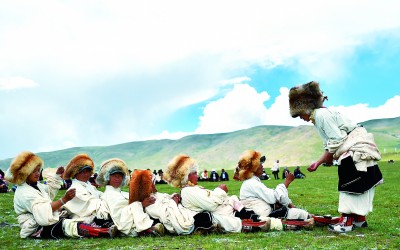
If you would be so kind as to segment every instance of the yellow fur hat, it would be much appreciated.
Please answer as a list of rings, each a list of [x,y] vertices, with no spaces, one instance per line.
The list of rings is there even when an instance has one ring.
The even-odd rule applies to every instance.
[[[171,186],[180,188],[187,184],[188,182],[188,175],[193,172],[197,172],[198,170],[198,166],[194,159],[193,159],[186,155],[182,154],[175,156],[168,164],[163,176],[164,180],[168,182]]]
[[[75,175],[79,173],[81,171],[86,168],[91,168],[91,172],[93,175],[94,165],[94,164],[91,158],[86,154],[79,154],[72,158],[71,160],[67,166],[64,174],[63,177],[66,180],[75,178]]]
[[[38,156],[33,153],[28,151],[24,151],[19,154],[15,157],[11,163],[9,168],[6,172],[4,178],[8,181],[17,185],[20,185],[25,182],[28,176],[34,171],[36,167],[40,166],[41,168],[43,165],[43,160]]]
[[[265,157],[261,155],[261,153],[257,151],[253,150],[245,150],[240,157],[237,168],[236,167],[236,172],[238,172],[238,176],[239,180],[243,180],[250,179],[254,174],[262,163],[265,161]]]
[[[153,185],[152,177],[152,173],[148,170],[135,170],[132,174],[129,186],[129,204],[133,202],[138,201],[142,202],[143,200],[151,195],[152,191],[152,183]]]
[[[125,162],[122,160],[117,158],[114,158],[107,160],[102,163],[101,166],[99,173],[96,179],[96,183],[100,185],[100,186],[104,186],[107,185],[110,179],[110,175],[111,175],[118,172],[122,174],[124,177],[123,176],[123,181],[121,186],[126,186],[129,179],[129,172]]]
[[[327,99],[327,96],[324,96],[322,91],[320,89],[318,82],[313,81],[308,83],[291,88],[289,92],[289,96],[290,114],[294,118],[302,114],[306,114],[310,115],[313,110],[317,108],[321,108],[323,106],[323,102]]]

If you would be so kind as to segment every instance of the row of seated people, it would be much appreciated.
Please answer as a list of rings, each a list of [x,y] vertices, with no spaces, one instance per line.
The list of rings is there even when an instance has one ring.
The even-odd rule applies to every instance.
[[[131,176],[124,161],[117,158],[107,160],[102,163],[96,182],[99,186],[106,186],[103,193],[88,182],[95,168],[92,159],[86,154],[77,154],[69,163],[66,168],[49,169],[42,175],[46,180],[46,185],[39,181],[40,171],[44,164],[41,158],[31,152],[22,152],[12,162],[6,174],[7,181],[18,185],[14,199],[14,208],[20,222],[20,238],[47,238],[58,239],[64,237],[100,237],[162,235],[166,233],[178,235],[186,235],[194,233],[208,233],[212,232],[225,233],[255,232],[273,230],[294,230],[312,228],[316,219],[323,223],[337,222],[337,218],[327,218],[313,215],[304,210],[295,207],[289,197],[287,188],[294,179],[293,174],[288,174],[285,181],[272,190],[258,180],[263,170],[262,164],[265,160],[255,150],[242,157],[254,159],[240,161],[235,173],[234,179],[243,181],[240,191],[240,197],[229,195],[227,186],[223,183],[211,191],[198,186],[198,166],[195,160],[186,155],[178,155],[171,160],[164,172],[164,179],[179,192],[172,195],[158,192],[151,171],[145,170],[135,170]],[[62,180],[72,180],[71,186],[60,199],[54,200]],[[129,193],[120,189],[129,183]]]

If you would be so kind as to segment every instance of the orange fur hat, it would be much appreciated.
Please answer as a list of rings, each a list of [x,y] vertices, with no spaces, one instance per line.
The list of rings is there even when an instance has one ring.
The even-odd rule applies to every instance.
[[[187,184],[188,182],[188,175],[193,172],[198,172],[198,168],[197,164],[194,159],[186,155],[182,154],[175,156],[169,163],[165,171],[163,176],[164,180],[168,182],[171,186],[180,188]]]
[[[291,88],[289,92],[290,115],[294,118],[302,114],[310,115],[313,110],[322,107],[324,102],[327,98],[320,89],[318,82],[313,81],[308,83]]]
[[[20,185],[25,182],[27,178],[35,169],[35,168],[39,166],[42,167],[44,163],[42,159],[38,156],[33,153],[28,151],[24,151],[19,154],[15,157],[11,163],[9,168],[6,172],[4,178],[8,181],[17,185]]]
[[[143,200],[151,195],[152,191],[152,186],[153,182],[152,179],[152,173],[148,170],[135,170],[132,174],[129,186],[129,204],[136,201],[142,202]]]
[[[110,179],[110,175],[114,174],[115,173],[120,173],[124,176],[123,179],[121,186],[126,186],[129,180],[129,172],[125,162],[122,160],[118,158],[114,158],[107,160],[102,163],[101,166],[99,173],[96,179],[96,183],[101,186],[103,186],[107,185]]]
[[[79,154],[72,158],[71,160],[67,166],[64,174],[63,177],[66,180],[75,178],[75,175],[80,172],[82,168],[90,167],[93,175],[94,165],[94,164],[91,158],[86,154]]]
[[[253,150],[245,150],[240,157],[236,171],[237,173],[238,171],[238,176],[239,180],[246,180],[251,178],[257,170],[261,164],[265,161],[265,157],[262,156],[260,152]]]

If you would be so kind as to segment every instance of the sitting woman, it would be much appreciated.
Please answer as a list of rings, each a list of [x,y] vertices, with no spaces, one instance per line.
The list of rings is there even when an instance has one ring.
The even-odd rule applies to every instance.
[[[129,193],[121,190],[121,187],[126,186],[129,179],[129,174],[128,169],[124,161],[118,158],[114,158],[105,161],[102,163],[99,175],[97,177],[96,182],[101,186],[106,186],[105,191],[101,198],[105,201],[110,210],[110,216],[114,223],[122,234],[126,236],[139,236],[146,233],[151,233],[154,235],[163,235],[164,231],[163,225],[159,223],[153,226],[154,222],[143,210],[148,206],[154,203],[154,199],[146,199],[141,202],[137,202],[129,203]]]
[[[289,229],[298,229],[302,227],[310,228],[313,227],[314,220],[308,212],[302,209],[295,208],[288,196],[288,189],[289,185],[294,179],[294,175],[288,172],[284,184],[280,184],[274,189],[267,188],[259,179],[263,172],[263,167],[262,165],[265,160],[265,156],[261,156],[260,152],[252,150],[246,150],[240,157],[236,171],[238,178],[243,181],[240,190],[240,199],[246,208],[252,209],[257,214],[260,216],[266,216],[270,217],[288,219],[281,222]]]
[[[61,185],[60,184],[62,180],[61,176],[64,172],[64,168],[60,167],[55,171],[49,171],[47,178],[47,185],[39,182],[39,178],[43,163],[42,159],[38,156],[31,152],[22,152],[13,160],[5,176],[8,181],[17,185],[18,187],[15,192],[14,199],[14,209],[18,217],[18,221],[21,229],[20,234],[21,239],[29,237],[39,238],[58,239],[62,237],[77,237],[82,236],[78,231],[79,224],[71,220],[62,218],[60,211],[63,205],[68,203],[75,195],[75,189],[71,189],[59,200],[53,201]]]

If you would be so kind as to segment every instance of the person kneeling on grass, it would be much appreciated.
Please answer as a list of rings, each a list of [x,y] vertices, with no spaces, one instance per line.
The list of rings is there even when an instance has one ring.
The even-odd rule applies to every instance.
[[[31,152],[26,151],[18,154],[12,162],[5,176],[8,181],[17,185],[18,187],[15,192],[14,199],[14,209],[18,217],[18,222],[21,228],[20,235],[21,239],[30,237],[35,238],[57,239],[65,237],[79,237],[84,235],[79,233],[79,223],[70,219],[63,218],[61,210],[64,204],[68,204],[71,199],[75,197],[75,189],[69,189],[61,199],[54,201],[53,200],[61,186],[62,179],[61,176],[64,172],[64,168],[60,167],[56,170],[52,171],[48,171],[47,184],[39,183],[39,177],[43,164],[43,160],[38,156]]]
[[[228,190],[225,184],[222,184],[213,190],[209,190],[197,185],[198,178],[197,174],[198,168],[197,164],[193,159],[186,155],[178,155],[170,161],[165,171],[165,179],[171,186],[181,188],[181,202],[184,207],[190,210],[193,216],[195,216],[202,212],[211,212],[214,226],[221,229],[224,232],[238,232],[261,231],[267,231],[270,227],[269,220],[261,222],[259,221],[255,222],[247,220],[243,220],[240,218],[248,218],[252,215],[248,213],[235,195],[228,196]]]
[[[157,236],[165,234],[163,225],[159,223],[157,224],[142,210],[156,201],[151,198],[144,199],[141,201],[129,202],[129,193],[121,190],[121,187],[126,186],[129,180],[129,174],[128,169],[124,161],[118,158],[114,158],[105,161],[101,164],[101,168],[96,179],[97,184],[101,186],[107,186],[101,198],[107,205],[110,211],[111,218],[118,229],[123,235],[128,236],[154,235]]]

